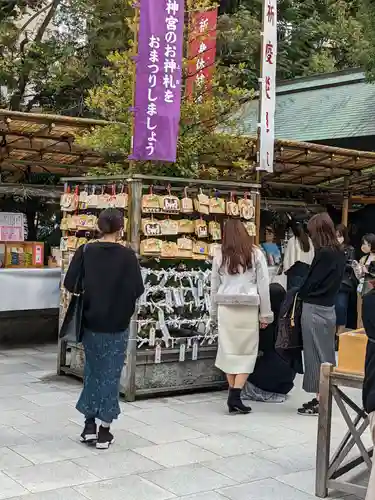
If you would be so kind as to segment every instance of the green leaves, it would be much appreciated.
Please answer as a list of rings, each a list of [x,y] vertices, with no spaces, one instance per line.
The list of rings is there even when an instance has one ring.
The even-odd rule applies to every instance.
[[[291,79],[296,77],[345,69],[363,64],[368,56],[368,44],[363,19],[359,12],[359,3],[364,2],[372,3],[369,0],[278,0],[278,25],[279,37],[278,60],[278,80]],[[222,2],[228,7],[220,21],[219,46],[219,54],[224,64],[236,66],[240,83],[249,88],[256,86],[259,72],[259,38],[261,14],[261,1],[245,0],[238,2],[234,1]],[[244,68],[241,72],[237,69],[238,63],[244,63]]]
[[[159,174],[158,175],[197,177],[208,174],[204,165],[206,161],[213,167],[210,171],[210,175],[219,175],[214,165],[221,161],[246,161],[243,154],[245,139],[230,135],[233,130],[233,115],[243,102],[252,98],[252,92],[233,85],[233,76],[229,68],[218,66],[212,88],[201,96],[201,102],[183,97],[182,101],[180,131],[178,142],[178,158],[175,164],[169,164],[145,162],[137,162],[135,167],[138,172]],[[91,111],[109,120],[122,122],[122,125],[111,125],[103,129],[97,129],[91,134],[87,134],[80,139],[81,144],[98,150],[107,155],[110,165],[107,171],[108,175],[129,168],[127,158],[130,153],[131,116],[128,110],[132,102],[132,84],[133,64],[130,51],[112,53],[108,58],[108,66],[105,71],[106,81],[89,92],[86,104]],[[115,161],[113,157],[121,153],[123,157]]]
[[[0,87],[6,87],[7,91],[1,96],[3,101],[8,101],[13,109],[28,110],[34,105],[56,112],[79,115],[87,113],[83,103],[90,89],[105,79],[103,68],[107,65],[107,57],[113,50],[127,50],[129,35],[127,17],[130,11],[129,0],[25,0],[11,3],[14,7],[0,10]]]

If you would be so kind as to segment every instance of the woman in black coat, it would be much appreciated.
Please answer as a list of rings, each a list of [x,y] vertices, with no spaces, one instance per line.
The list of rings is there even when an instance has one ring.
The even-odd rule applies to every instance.
[[[244,391],[246,396],[251,399],[259,401],[276,402],[281,402],[285,400],[285,396],[293,389],[296,373],[292,365],[283,354],[280,350],[275,349],[279,313],[286,294],[285,289],[279,284],[273,282],[270,287],[271,308],[274,314],[274,322],[264,329],[260,337],[259,350],[259,354],[254,371],[249,377]]]

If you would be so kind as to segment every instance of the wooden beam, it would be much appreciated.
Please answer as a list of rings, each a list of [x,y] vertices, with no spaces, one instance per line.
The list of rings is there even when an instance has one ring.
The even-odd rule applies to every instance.
[[[358,195],[352,195],[351,198],[352,203],[356,203],[368,205],[369,204],[375,204],[375,197],[373,197],[367,196],[369,197]]]
[[[9,150],[9,153],[13,151],[19,151],[28,153],[34,157],[42,154],[52,154],[68,156],[87,158],[88,157],[97,158],[99,159],[104,158],[99,154],[93,152],[85,150],[81,152],[68,150],[57,149],[56,146],[62,142],[57,140],[57,143],[48,146],[44,149],[37,149],[29,148],[31,149],[10,145],[5,147],[6,150]],[[53,147],[55,149],[49,149]],[[30,159],[36,159],[32,158]]]
[[[375,153],[373,152],[362,151],[346,149],[342,148],[329,146],[325,145],[302,142],[290,140],[283,140],[279,139],[275,141],[275,148],[285,147],[298,150],[305,149],[312,153],[312,152],[333,154],[337,156],[344,156],[353,158],[357,160],[362,159],[369,159],[373,160],[375,166]]]
[[[106,164],[103,163],[99,164],[79,164],[81,165],[73,164],[64,164],[47,161],[39,160],[41,161],[33,160],[19,160],[8,158],[1,160],[0,158],[0,166],[8,165],[12,165],[16,166],[16,165],[28,167],[26,166],[36,166],[41,168],[45,167],[66,169],[66,170],[73,169],[80,171],[94,167],[102,167]]]
[[[348,176],[344,178],[344,197],[342,209],[342,214],[341,223],[345,226],[347,227],[348,223],[348,217],[349,205],[350,195],[349,191],[350,183],[350,177]]]
[[[295,190],[304,189],[314,191],[318,191],[322,192],[329,191],[329,188],[321,188],[315,185],[299,183],[289,182],[268,181],[265,179],[263,184],[265,185],[263,186],[270,186],[275,188],[286,189],[297,189]]]
[[[239,181],[241,182],[227,180],[215,181],[200,179],[173,177],[164,177],[164,176],[136,174],[125,173],[123,175],[109,176],[68,177],[60,179],[63,182],[82,182],[86,184],[91,183],[106,183],[126,181],[133,179],[140,179],[144,181],[144,185],[149,186],[156,182],[160,182],[173,185],[177,184],[181,184],[185,186],[202,186],[202,188],[208,186],[217,187],[218,189],[222,188],[230,190],[230,188],[237,189],[242,188],[243,190],[260,189],[262,184]]]
[[[0,109],[0,117],[12,119],[20,121],[24,121],[38,123],[50,123],[71,125],[84,128],[87,128],[91,126],[100,126],[117,125],[128,126],[121,122],[110,122],[105,120],[101,120],[81,118],[49,114],[33,113],[27,113],[2,109]]]

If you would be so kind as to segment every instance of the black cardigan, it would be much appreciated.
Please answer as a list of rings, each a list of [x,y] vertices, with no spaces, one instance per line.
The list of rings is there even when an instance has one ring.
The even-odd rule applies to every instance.
[[[324,306],[334,306],[336,296],[340,289],[346,265],[346,256],[344,252],[338,249],[326,247],[325,248],[317,249],[307,277],[300,289],[299,295],[303,302]]]

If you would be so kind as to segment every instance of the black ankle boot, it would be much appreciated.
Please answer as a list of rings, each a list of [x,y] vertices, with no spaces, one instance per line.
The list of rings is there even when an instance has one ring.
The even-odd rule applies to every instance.
[[[228,399],[227,405],[228,404],[229,413],[236,413],[247,414],[251,412],[252,411],[251,407],[245,406],[243,403],[241,399],[241,389],[231,388],[230,387]]]

